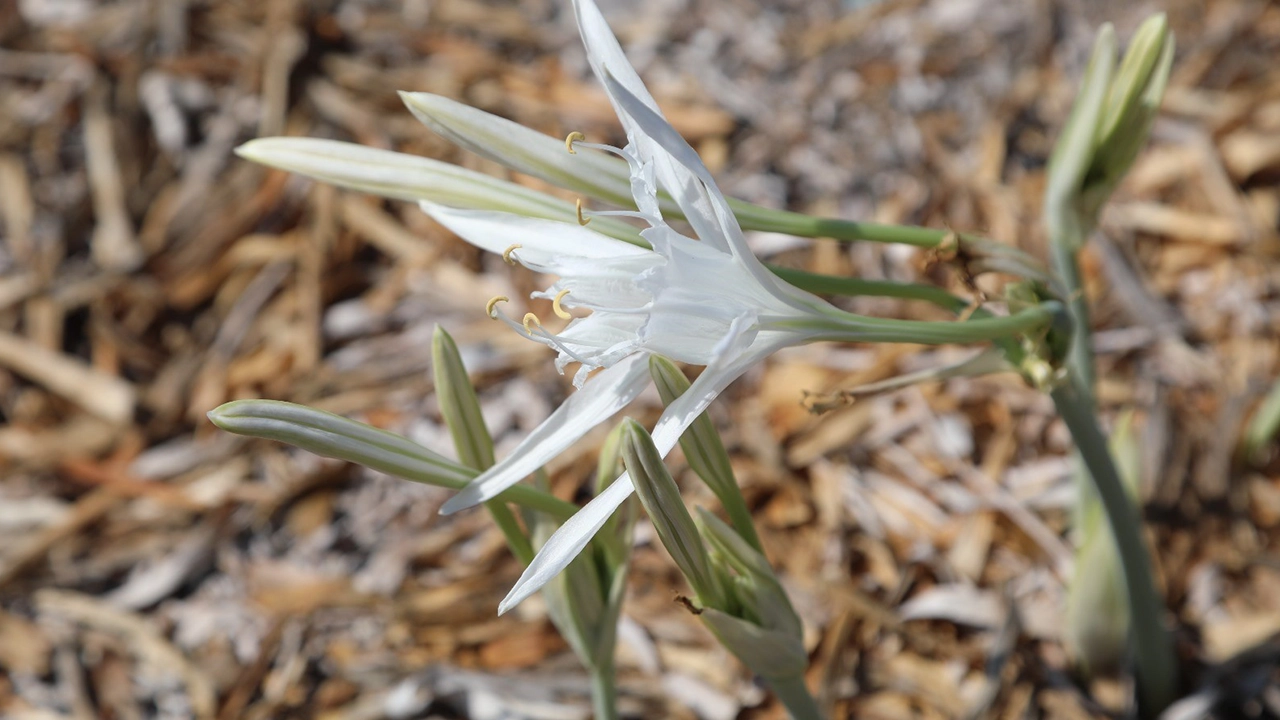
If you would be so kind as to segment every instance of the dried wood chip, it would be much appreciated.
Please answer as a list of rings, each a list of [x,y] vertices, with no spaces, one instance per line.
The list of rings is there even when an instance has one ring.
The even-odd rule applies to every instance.
[[[121,641],[137,658],[148,673],[157,676],[176,676],[186,685],[188,696],[194,716],[198,718],[213,718],[215,709],[215,690],[204,673],[176,648],[144,617],[114,608],[95,598],[73,592],[44,589],[35,593],[34,602],[41,612],[69,619],[87,627],[110,635]]]
[[[21,375],[91,412],[104,420],[114,423],[124,423],[132,417],[136,400],[136,392],[133,385],[120,377],[101,372],[75,357],[51,351],[35,343],[13,334],[0,332],[0,365]]]

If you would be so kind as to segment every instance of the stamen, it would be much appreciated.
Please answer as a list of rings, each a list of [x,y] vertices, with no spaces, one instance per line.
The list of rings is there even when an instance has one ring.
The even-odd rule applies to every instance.
[[[606,211],[587,211],[583,214],[589,218],[600,216],[613,217],[624,217],[642,220],[654,224],[654,218],[647,214],[639,211],[619,210],[608,210]]]
[[[522,323],[525,329],[532,336],[534,332],[530,325],[536,325],[539,329],[543,328],[539,319],[534,313],[530,312],[524,316]]]
[[[519,244],[512,244],[502,252],[502,257],[505,262],[510,265],[517,265],[516,261],[511,256],[516,249],[519,249],[523,246]]]
[[[585,140],[585,136],[582,132],[574,131],[569,133],[565,140],[565,145],[566,149],[569,154],[576,154],[576,150],[574,147],[574,142],[580,142]]]
[[[563,309],[561,304],[564,297],[569,294],[570,290],[566,289],[562,289],[553,299],[553,310],[558,317],[565,319],[571,319],[573,316],[568,312]]]
[[[579,140],[574,145],[610,153],[621,157],[624,159],[634,159],[634,156],[625,150],[614,146],[603,144],[586,142]]]
[[[590,217],[584,217],[583,202],[581,198],[577,198],[576,205],[577,220],[580,226],[586,226],[590,221]]]
[[[486,314],[492,319],[497,319],[496,309],[496,305],[502,302],[508,302],[509,298],[506,296],[495,296],[488,301],[485,306]]]

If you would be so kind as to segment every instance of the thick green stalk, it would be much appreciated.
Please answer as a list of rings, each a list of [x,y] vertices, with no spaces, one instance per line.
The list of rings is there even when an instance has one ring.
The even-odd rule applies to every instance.
[[[809,691],[802,675],[786,679],[768,678],[766,680],[793,720],[822,720],[823,716],[817,702]]]
[[[1176,698],[1177,661],[1172,639],[1163,624],[1164,604],[1156,588],[1148,551],[1141,534],[1141,518],[1134,504],[1130,501],[1110,453],[1106,439],[1098,427],[1092,399],[1079,378],[1072,373],[1067,381],[1051,392],[1051,396],[1060,415],[1069,429],[1096,488],[1115,540],[1125,581],[1133,635],[1140,716],[1154,718]]]
[[[1095,360],[1092,349],[1092,338],[1089,309],[1079,265],[1077,249],[1084,245],[1083,229],[1074,212],[1064,209],[1047,207],[1050,243],[1054,269],[1065,288],[1067,307],[1073,323],[1073,331],[1066,361],[1067,366],[1077,371],[1084,386],[1092,397],[1096,383]]]
[[[591,694],[594,720],[618,720],[617,701],[616,674],[610,658],[609,666],[592,666],[588,668],[591,681]]]

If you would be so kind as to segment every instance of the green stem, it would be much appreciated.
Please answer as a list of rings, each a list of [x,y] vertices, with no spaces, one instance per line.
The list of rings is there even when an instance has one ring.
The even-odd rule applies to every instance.
[[[878,318],[844,313],[838,315],[828,312],[829,319],[813,320],[787,320],[778,322],[773,326],[788,329],[814,331],[813,340],[877,343],[882,342],[898,342],[930,345],[954,343],[963,344],[1003,339],[1041,329],[1050,325],[1062,308],[1056,301],[1031,307],[1009,316],[972,318],[964,322],[936,321],[918,321]]]
[[[531,563],[535,554],[529,539],[510,508],[503,502],[499,500],[489,500],[484,503],[506,540],[514,556],[525,566]]]
[[[823,715],[816,701],[806,686],[802,674],[787,679],[767,678],[768,683],[793,720],[822,720]]]
[[[1060,415],[1069,429],[1096,488],[1115,540],[1125,581],[1134,645],[1140,716],[1154,718],[1175,699],[1177,667],[1175,651],[1171,636],[1164,627],[1165,606],[1156,589],[1148,551],[1141,534],[1141,516],[1128,495],[1110,454],[1107,442],[1098,426],[1091,396],[1083,389],[1081,380],[1071,372],[1068,381],[1052,391],[1051,396]]]
[[[1042,262],[1024,251],[977,235],[931,228],[863,222],[811,216],[800,213],[763,207],[729,197],[728,202],[743,229],[773,232],[813,238],[828,238],[843,242],[860,241],[900,244],[932,249],[940,248],[953,241],[962,254],[994,264],[992,268],[1042,282],[1047,278]]]
[[[591,680],[591,693],[593,712],[595,720],[618,720],[616,678],[616,674],[610,657],[607,666],[589,666],[588,669]]]
[[[886,297],[926,301],[953,312],[963,311],[969,304],[963,299],[933,285],[833,276],[767,264],[768,269],[781,279],[794,286],[813,293],[829,295]]]
[[[1059,211],[1051,207],[1047,211],[1049,218],[1050,246],[1054,268],[1064,287],[1068,310],[1073,323],[1073,331],[1065,365],[1078,372],[1081,382],[1092,397],[1096,384],[1096,371],[1093,353],[1089,306],[1085,296],[1078,258],[1078,249],[1084,245],[1084,231],[1074,213],[1068,210]]]
[[[842,241],[862,240],[875,242],[904,244],[928,248],[938,247],[950,235],[950,231],[930,228],[862,222],[812,216],[796,212],[767,208],[734,198],[729,198],[728,203],[744,229],[783,233],[806,237],[824,237]]]

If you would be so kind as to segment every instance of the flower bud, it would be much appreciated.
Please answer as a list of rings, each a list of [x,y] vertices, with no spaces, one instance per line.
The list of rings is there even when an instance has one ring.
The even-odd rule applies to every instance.
[[[720,577],[713,571],[710,560],[696,526],[683,501],[676,483],[664,466],[662,457],[645,428],[633,419],[627,417],[622,423],[624,428],[622,450],[624,461],[638,496],[657,532],[660,539],[692,587],[702,605],[706,607],[724,607],[725,599]]]
[[[209,412],[207,417],[219,428],[235,434],[280,441],[323,456],[352,462],[383,472],[414,481],[455,490],[464,487],[477,473],[405,438],[377,428],[327,412],[288,402],[256,399],[229,402]]]
[[[1107,23],[1099,31],[1078,97],[1050,160],[1046,190],[1046,213],[1051,219],[1051,226],[1061,226],[1060,241],[1078,246],[1096,223],[1098,212],[1145,145],[1168,81],[1175,44],[1165,16],[1160,14],[1148,19],[1136,33],[1117,71],[1115,58],[1116,40],[1113,27]]]
[[[478,470],[486,470],[494,464],[494,445],[490,434],[485,425],[476,393],[467,373],[456,345],[451,336],[441,327],[437,325],[432,342],[433,375],[436,388],[436,396],[445,424],[449,428],[459,459],[463,464]]]
[[[723,564],[725,572],[733,577],[736,600],[744,617],[766,627],[799,639],[802,634],[802,625],[772,567],[764,556],[744,540],[734,529],[706,510],[698,508],[698,525],[701,534],[711,548],[712,564]]]
[[[634,207],[629,169],[623,160],[596,152],[568,152],[565,142],[501,117],[435,94],[420,92],[400,92],[402,101],[418,120],[445,139],[467,150],[523,173],[537,177],[560,187],[619,206]],[[664,214],[679,208],[668,199]]]
[[[757,549],[761,545],[732,469],[728,454],[709,416],[704,411],[693,422],[680,438],[680,444],[690,466],[716,496],[734,521],[734,529]],[[649,359],[650,372],[664,404],[668,405],[689,389],[690,383],[684,374],[671,360],[659,355],[652,355]]]
[[[771,681],[803,675],[808,659],[803,644],[802,625],[767,559],[752,547],[733,529],[710,513],[699,509],[698,525],[702,535],[712,549],[712,563],[731,579],[733,608],[729,613],[712,607],[699,616],[726,647],[756,674]]]
[[[733,616],[713,608],[707,608],[698,616],[723,645],[754,673],[767,680],[798,677],[804,673],[808,662],[807,654],[799,637],[782,631],[768,629],[747,620]]]

